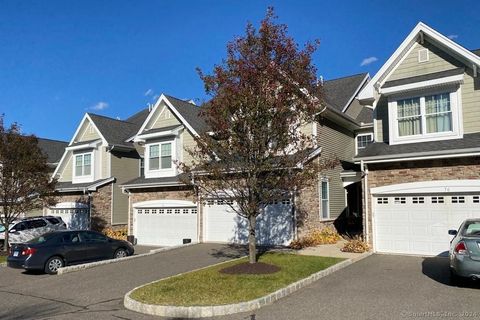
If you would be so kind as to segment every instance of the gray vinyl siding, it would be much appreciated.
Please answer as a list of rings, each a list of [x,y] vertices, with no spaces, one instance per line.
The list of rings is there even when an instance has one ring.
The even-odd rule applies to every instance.
[[[374,120],[376,128],[376,136],[375,138],[377,142],[388,142],[389,138],[389,130],[388,107],[388,100],[382,96],[377,104],[374,115]]]
[[[400,64],[386,80],[388,81],[395,80],[432,73],[454,69],[461,66],[461,64],[443,51],[432,45],[425,40],[424,44],[416,43],[413,48]],[[424,49],[429,49],[429,60],[426,62],[418,62],[418,51]]]
[[[351,162],[355,151],[355,144],[354,134],[339,126],[328,121],[323,121],[323,123],[318,125],[318,144],[323,149],[319,159],[330,157],[336,157],[340,160]],[[340,174],[343,170],[342,165],[338,165],[333,169],[326,170],[320,174],[320,178],[318,183],[320,183],[322,177],[327,177],[329,182],[329,197],[330,219],[335,219],[340,216],[346,207],[345,198],[345,192]],[[317,197],[321,197],[319,189]]]
[[[134,178],[138,177],[139,173],[139,159],[132,154],[112,153],[111,156],[111,170],[112,176],[116,178],[116,181],[113,186],[112,225],[119,224],[127,224],[128,220],[128,195],[122,193],[122,191],[119,185]]]

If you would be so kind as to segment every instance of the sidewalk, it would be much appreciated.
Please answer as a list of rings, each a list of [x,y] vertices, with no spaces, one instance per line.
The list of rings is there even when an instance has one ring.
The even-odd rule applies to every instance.
[[[310,247],[298,250],[298,254],[305,255],[321,256],[330,257],[334,257],[350,259],[354,259],[362,255],[361,253],[355,253],[343,252],[340,250],[343,246],[346,241],[344,240],[340,240],[335,244],[331,244],[321,245],[314,247]]]

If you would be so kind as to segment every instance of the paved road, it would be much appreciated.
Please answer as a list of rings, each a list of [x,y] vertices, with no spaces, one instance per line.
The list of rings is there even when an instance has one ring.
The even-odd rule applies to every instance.
[[[123,298],[125,293],[137,286],[155,280],[245,255],[245,251],[220,245],[206,244],[200,244],[135,259],[58,276],[51,276],[40,274],[27,274],[20,270],[5,268],[0,268],[0,320],[22,319],[152,319],[152,317],[142,315],[123,309]]]
[[[480,283],[475,283],[458,287],[449,285],[448,262],[445,258],[432,258],[374,255],[322,279],[292,295],[254,312],[216,318],[215,320],[231,319],[236,320],[331,319],[480,319]],[[129,261],[95,268],[61,276],[31,275],[7,268],[0,268],[0,319],[161,319],[128,311],[123,308],[123,294],[141,284],[160,278],[236,257],[245,253],[224,246],[202,244]]]
[[[459,287],[451,286],[449,281],[448,260],[444,258],[427,258],[400,256],[373,255],[333,274],[320,280],[304,289],[271,305],[254,312],[215,319],[249,320],[314,319],[404,319],[480,319],[480,283],[470,283]]]

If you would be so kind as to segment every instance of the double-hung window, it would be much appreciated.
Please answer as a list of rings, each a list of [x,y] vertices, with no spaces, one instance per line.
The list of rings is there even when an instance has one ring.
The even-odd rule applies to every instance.
[[[170,169],[172,168],[172,145],[171,141],[166,143],[162,143],[151,145],[149,147],[149,170]]]
[[[447,137],[458,138],[461,133],[459,126],[456,122],[458,118],[457,97],[457,92],[439,92],[441,93],[430,94],[409,98],[404,98],[391,101],[390,106],[391,110],[390,115],[394,120],[390,122],[393,125],[391,133],[392,142],[412,142],[422,140],[435,140]]]
[[[91,153],[88,153],[84,154],[79,154],[75,155],[75,176],[79,177],[86,176],[90,176],[92,173],[92,155]]]

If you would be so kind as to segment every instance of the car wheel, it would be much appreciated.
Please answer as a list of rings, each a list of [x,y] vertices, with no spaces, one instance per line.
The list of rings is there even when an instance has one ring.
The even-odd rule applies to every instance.
[[[47,260],[46,264],[45,265],[45,273],[50,274],[56,274],[58,271],[58,269],[64,267],[64,263],[63,259],[57,256],[54,256]]]
[[[123,258],[128,256],[128,252],[124,249],[122,248],[120,248],[116,250],[114,254],[114,259]]]

